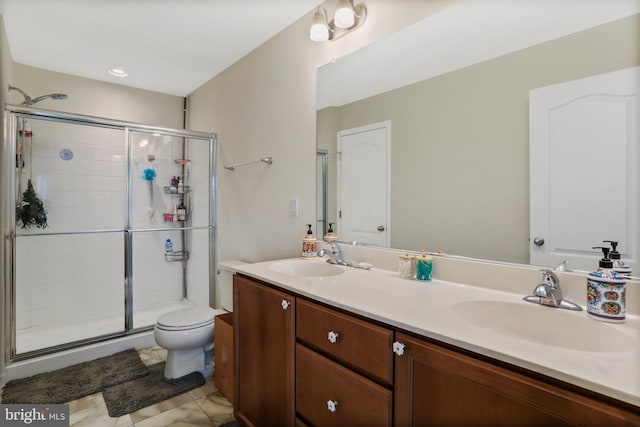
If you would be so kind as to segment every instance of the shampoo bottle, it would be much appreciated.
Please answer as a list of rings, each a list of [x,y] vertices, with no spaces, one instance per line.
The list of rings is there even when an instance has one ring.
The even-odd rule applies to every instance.
[[[308,230],[303,240],[302,251],[302,257],[306,259],[315,258],[317,251],[316,252],[317,241],[313,233],[311,224],[307,224]]]
[[[631,276],[632,268],[624,262],[621,258],[621,254],[617,250],[618,241],[605,240],[603,242],[611,244],[612,248],[610,252],[609,257],[613,263],[613,270],[620,276],[624,276],[626,277]]]
[[[604,247],[595,247],[592,249],[601,249],[603,253],[603,257],[599,262],[599,268],[587,275],[587,315],[592,318],[598,320],[615,323],[622,323],[625,319],[626,307],[625,303],[626,293],[626,283],[623,277],[618,275],[613,269],[613,263],[609,257],[610,248]]]

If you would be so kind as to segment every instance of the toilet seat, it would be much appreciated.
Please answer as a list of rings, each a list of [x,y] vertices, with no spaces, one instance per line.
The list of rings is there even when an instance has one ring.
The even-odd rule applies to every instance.
[[[208,326],[213,324],[214,322],[215,311],[208,307],[190,307],[170,312],[162,315],[157,319],[156,326],[160,329],[170,331],[190,330]]]

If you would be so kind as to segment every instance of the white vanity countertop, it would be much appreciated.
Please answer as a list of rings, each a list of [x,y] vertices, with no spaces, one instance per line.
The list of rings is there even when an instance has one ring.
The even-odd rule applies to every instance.
[[[426,282],[402,279],[397,272],[379,269],[364,270],[348,267],[338,267],[345,271],[337,276],[317,277],[290,276],[271,270],[270,265],[284,261],[295,261],[309,263],[324,263],[324,260],[290,259],[241,265],[234,267],[237,272],[265,281],[306,297],[412,332],[562,380],[640,407],[640,316],[627,314],[626,322],[621,324],[605,323],[588,318],[583,310],[579,312],[546,307],[521,301],[525,295],[437,280]],[[476,302],[487,301],[486,310],[481,310],[479,316]],[[519,328],[528,328],[530,323],[532,336],[525,336]],[[499,325],[500,332],[491,329],[496,320]],[[476,317],[469,318],[470,313],[476,313]]]

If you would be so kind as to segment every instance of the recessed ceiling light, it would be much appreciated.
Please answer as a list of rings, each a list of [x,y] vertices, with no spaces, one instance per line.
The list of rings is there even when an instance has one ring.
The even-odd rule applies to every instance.
[[[116,77],[126,77],[129,75],[128,74],[125,70],[118,68],[112,68],[107,71],[108,73],[109,74]]]

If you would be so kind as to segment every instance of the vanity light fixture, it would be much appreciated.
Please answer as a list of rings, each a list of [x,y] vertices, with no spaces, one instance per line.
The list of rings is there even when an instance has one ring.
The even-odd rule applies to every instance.
[[[106,71],[112,76],[119,77],[123,78],[128,76],[128,74],[124,69],[118,68],[112,68]]]
[[[311,24],[310,33],[311,40],[319,42],[330,40],[336,40],[361,26],[366,19],[367,13],[365,5],[361,4],[354,6],[353,0],[337,0],[336,9],[333,20],[329,21],[326,10],[319,7],[314,14]]]

